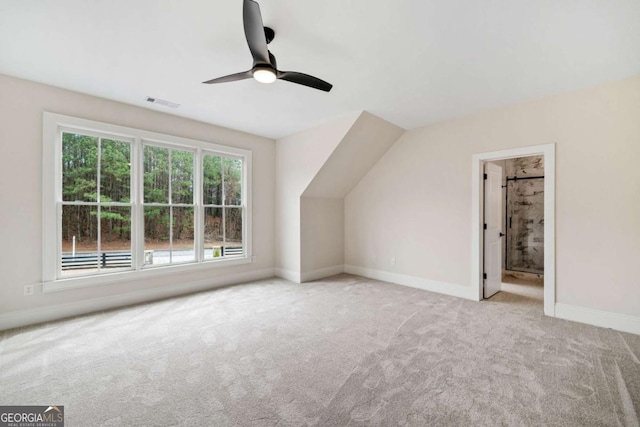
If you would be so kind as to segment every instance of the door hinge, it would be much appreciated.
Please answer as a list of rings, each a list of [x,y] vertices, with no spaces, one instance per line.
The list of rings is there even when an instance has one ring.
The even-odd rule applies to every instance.
[[[483,279],[487,280],[485,279],[487,279],[487,274],[485,273],[483,273]]]
[[[483,175],[483,179],[486,180],[488,179],[488,176],[485,172]]]
[[[485,222],[483,228],[485,230],[487,229],[487,225]]]

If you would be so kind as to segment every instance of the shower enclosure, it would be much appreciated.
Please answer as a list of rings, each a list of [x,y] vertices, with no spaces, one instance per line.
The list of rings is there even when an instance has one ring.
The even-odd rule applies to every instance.
[[[506,240],[505,265],[507,270],[540,274],[544,274],[544,171],[543,158],[539,156],[519,158],[506,160]]]

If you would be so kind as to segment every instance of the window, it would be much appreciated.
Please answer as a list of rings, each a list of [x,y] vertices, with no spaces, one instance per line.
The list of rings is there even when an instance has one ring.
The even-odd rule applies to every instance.
[[[238,158],[222,157],[212,154],[205,154],[203,161],[203,198],[205,225],[204,231],[205,247],[205,259],[223,256],[234,256],[241,252],[243,245],[243,232],[242,181],[242,160]]]
[[[45,291],[122,280],[167,272],[167,267],[176,271],[250,262],[250,172],[251,152],[244,150],[53,114],[44,113],[44,233],[43,274]]]
[[[96,273],[131,268],[131,141],[123,141],[67,131],[61,133],[62,155],[62,164],[60,212],[61,240],[62,249],[60,263],[62,275]]]
[[[153,265],[196,261],[195,241],[194,167],[195,153],[191,151],[143,144],[143,201],[145,265]]]

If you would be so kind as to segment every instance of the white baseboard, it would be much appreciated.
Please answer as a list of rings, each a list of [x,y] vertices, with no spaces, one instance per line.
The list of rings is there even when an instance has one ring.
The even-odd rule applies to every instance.
[[[323,268],[301,273],[301,282],[307,282],[321,279],[343,273],[344,271],[344,265],[336,265],[332,266]]]
[[[187,294],[195,292],[209,290],[224,286],[265,279],[274,277],[274,268],[264,269],[232,274],[191,282],[162,287],[140,290],[104,297],[30,309],[21,310],[0,314],[0,330],[8,329],[70,317],[105,310]]]
[[[587,308],[560,303],[555,303],[555,316],[562,319],[574,321],[597,326],[614,329],[616,330],[640,335],[640,317],[636,317],[627,315]]]
[[[279,268],[275,268],[275,276],[296,283],[301,283],[301,276],[300,272]]]
[[[434,281],[418,277],[357,266],[349,265],[344,265],[344,272],[365,277],[388,282],[415,288],[443,294],[466,299],[477,300],[476,291],[469,286],[465,286],[457,284]]]

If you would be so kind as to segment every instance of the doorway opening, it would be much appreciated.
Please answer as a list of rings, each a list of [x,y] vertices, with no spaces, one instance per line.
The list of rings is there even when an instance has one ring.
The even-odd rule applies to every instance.
[[[472,285],[478,289],[478,300],[485,299],[502,290],[509,292],[538,292],[544,298],[544,314],[555,316],[555,228],[554,219],[555,205],[555,144],[535,146],[473,155],[472,244],[472,256],[473,268]]]
[[[525,273],[539,276],[544,275],[544,156],[535,156],[514,158],[498,161],[504,164],[503,173],[503,192],[505,211],[503,226],[505,236],[503,244],[503,271],[508,274]]]
[[[485,164],[485,177],[490,171],[500,170],[500,186],[485,178],[484,206],[485,224],[490,222],[486,212],[495,209],[500,215],[499,232],[491,237],[492,229],[485,229],[484,273],[489,277],[484,279],[484,298],[487,299],[500,292],[497,300],[510,300],[511,296],[520,295],[532,303],[543,304],[544,246],[544,157],[540,155],[490,161]],[[501,261],[491,259],[492,254],[486,251],[493,237],[499,239]],[[492,191],[499,192],[501,200],[493,200]],[[494,284],[491,280],[494,268],[496,271]]]

